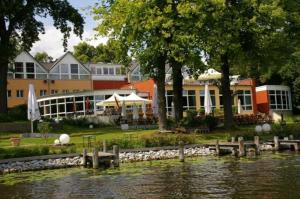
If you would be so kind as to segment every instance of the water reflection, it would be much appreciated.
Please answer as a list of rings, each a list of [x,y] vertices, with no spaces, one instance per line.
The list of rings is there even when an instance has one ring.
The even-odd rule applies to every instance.
[[[51,170],[38,172],[28,172],[20,174],[6,175],[0,178],[0,186],[1,198],[30,198],[34,199],[51,198],[70,198],[74,199],[89,198],[150,198],[148,199],[181,198],[188,199],[195,198],[300,198],[300,156],[294,153],[265,153],[261,156],[253,159],[234,159],[231,157],[203,157],[188,159],[185,163],[181,163],[177,160],[158,161],[121,165],[120,169],[111,169],[103,171],[96,171],[78,168],[72,169]]]

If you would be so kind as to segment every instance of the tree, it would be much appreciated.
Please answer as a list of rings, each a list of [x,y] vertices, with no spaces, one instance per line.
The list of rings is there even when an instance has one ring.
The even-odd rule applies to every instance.
[[[272,1],[266,0],[261,1],[241,0],[230,0],[212,1],[193,0],[182,3],[182,7],[181,16],[194,21],[193,25],[190,29],[191,34],[198,34],[199,48],[201,48],[206,56],[207,64],[211,66],[220,66],[222,74],[221,83],[221,89],[223,93],[224,115],[225,128],[231,128],[233,124],[233,120],[230,84],[230,71],[236,67],[240,67],[244,70],[255,65],[255,60],[259,60],[256,64],[268,55],[268,47],[273,48],[274,52],[278,52],[274,48],[280,39],[284,39],[285,35],[282,30],[285,26],[285,14],[282,8],[279,0]]]
[[[72,30],[68,23],[74,24],[73,31],[76,35],[81,36],[83,32],[83,24],[84,22],[82,17],[75,8],[70,5],[67,0],[17,0],[1,0],[0,3],[0,77],[0,113],[7,113],[7,96],[6,92],[7,86],[7,78],[8,64],[15,56],[20,49],[25,50],[29,50],[32,46],[32,44],[38,40],[39,33],[44,33],[44,26],[42,22],[38,20],[37,16],[40,17],[46,17],[49,15],[53,18],[55,27],[61,30],[64,36],[63,39],[63,45],[66,49],[68,39]]]
[[[37,61],[44,62],[50,62],[54,59],[45,52],[37,52],[34,57]]]
[[[74,56],[81,61],[85,63],[90,62],[96,63],[101,62],[114,63],[118,64],[122,64],[126,66],[130,63],[130,60],[127,54],[127,51],[125,46],[116,40],[109,39],[107,43],[105,44],[99,44],[99,45],[95,47],[85,42],[82,42],[75,46],[74,47]]]

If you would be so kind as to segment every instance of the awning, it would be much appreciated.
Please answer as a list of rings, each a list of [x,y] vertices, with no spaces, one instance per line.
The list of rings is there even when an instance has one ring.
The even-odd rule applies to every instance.
[[[122,104],[123,99],[124,101],[124,97],[120,96],[116,93],[115,92],[112,96],[105,100],[100,102],[96,103],[97,106],[115,106],[119,105],[120,107]]]
[[[126,105],[143,105],[144,103],[148,104],[152,102],[151,100],[145,99],[139,96],[134,93],[132,93],[128,96],[123,98],[123,101],[124,99]]]

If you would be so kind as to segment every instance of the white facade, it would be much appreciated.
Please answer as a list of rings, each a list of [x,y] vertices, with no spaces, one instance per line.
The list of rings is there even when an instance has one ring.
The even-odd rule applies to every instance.
[[[86,64],[87,67],[90,68],[92,76],[92,80],[105,80],[118,81],[122,81],[126,80],[126,76],[124,73],[124,67],[123,69],[122,65],[117,64],[103,63],[98,63],[96,64]]]

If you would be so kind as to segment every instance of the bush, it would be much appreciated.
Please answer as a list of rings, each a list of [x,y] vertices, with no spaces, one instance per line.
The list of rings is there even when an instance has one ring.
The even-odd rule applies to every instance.
[[[38,146],[34,147],[27,148],[23,147],[19,147],[4,149],[0,149],[0,159],[16,158],[21,157],[39,156],[42,155],[48,155],[50,150],[48,146],[39,147],[41,146]]]
[[[218,123],[218,118],[208,115],[204,118],[204,121],[202,122],[208,126],[210,130],[212,130],[217,127]]]
[[[21,105],[8,109],[8,113],[6,114],[0,114],[0,123],[3,122],[7,122],[22,121],[26,121],[27,119],[27,106],[25,105]]]

